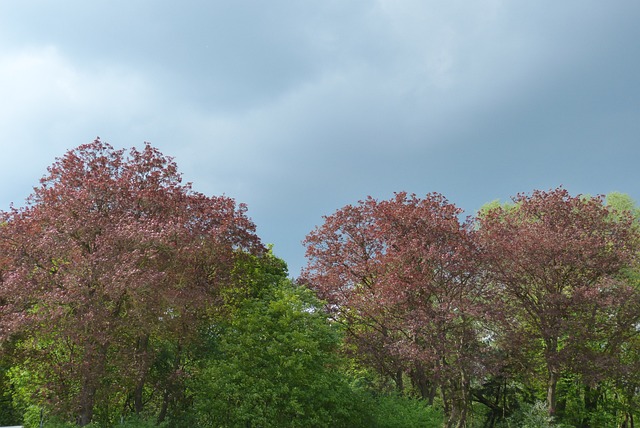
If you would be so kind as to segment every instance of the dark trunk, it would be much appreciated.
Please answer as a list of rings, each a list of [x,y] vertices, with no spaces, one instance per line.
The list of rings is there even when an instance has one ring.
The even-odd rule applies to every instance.
[[[499,389],[495,399],[497,401],[493,402],[479,392],[474,392],[473,397],[476,401],[488,407],[490,410],[486,417],[485,421],[483,425],[485,428],[494,426],[496,422],[500,415],[504,413],[504,409],[498,404],[500,400],[500,391]]]
[[[592,428],[591,419],[591,415],[596,414],[597,410],[597,406],[598,400],[600,396],[600,392],[599,388],[592,388],[586,384],[584,387],[584,403],[585,415],[581,421],[580,428]]]
[[[427,401],[429,405],[433,405],[433,403],[437,390],[434,384],[428,380],[424,368],[418,361],[414,368],[411,372],[411,379],[414,387],[420,392],[421,398]]]
[[[160,425],[165,419],[166,418],[168,409],[170,396],[168,388],[167,390],[166,388],[163,394],[163,399],[161,409],[157,419],[157,425]]]
[[[466,424],[468,410],[470,405],[470,384],[465,371],[461,369],[459,382],[453,381],[450,383],[451,387],[450,398],[450,405],[445,407],[445,413],[447,416],[447,420],[445,423],[445,428],[464,428],[468,425]],[[447,412],[447,408],[450,410]]]
[[[556,372],[552,369],[549,374],[548,382],[547,387],[547,398],[548,414],[553,417],[556,413],[557,395],[557,388],[558,376]]]
[[[144,385],[144,381],[140,381],[136,386],[135,390],[134,391],[134,410],[135,414],[138,414],[142,413],[144,405],[143,398]]]
[[[147,334],[139,338],[136,352],[136,356],[138,361],[138,378],[134,392],[134,412],[138,414],[142,413],[144,406],[144,387],[149,364],[148,361],[148,353],[149,335]]]
[[[558,341],[556,337],[551,337],[545,340],[546,349],[545,350],[545,358],[548,371],[547,394],[546,400],[549,416],[555,416],[557,411],[557,385],[559,377],[559,372],[557,364],[558,350]]]
[[[96,389],[92,382],[86,379],[81,391],[79,399],[79,412],[77,418],[77,425],[81,426],[85,426],[89,424],[92,420]]]
[[[172,392],[176,387],[171,380],[168,379],[164,389],[163,395],[163,399],[160,411],[158,415],[157,422],[158,425],[162,423],[165,419],[167,415],[169,405],[172,398]],[[173,364],[173,373],[176,373],[180,368],[181,357],[181,353],[182,347],[178,343]]]
[[[80,426],[86,426],[92,421],[95,402],[95,398],[100,380],[103,376],[106,364],[108,345],[105,344],[98,347],[98,349],[89,350],[84,356],[87,360],[92,362],[82,382],[82,387],[78,399],[78,409],[77,424]]]

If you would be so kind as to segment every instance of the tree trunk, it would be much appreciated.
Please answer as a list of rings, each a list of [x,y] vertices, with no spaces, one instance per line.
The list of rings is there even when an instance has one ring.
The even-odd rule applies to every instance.
[[[490,411],[486,415],[485,421],[483,425],[486,428],[494,426],[497,419],[504,413],[504,409],[499,405],[500,399],[500,389],[498,389],[498,392],[495,398],[495,403],[491,401],[484,396],[478,392],[473,392],[473,398],[478,402],[488,407]]]
[[[175,386],[171,380],[168,380],[165,386],[163,395],[163,399],[160,411],[157,420],[158,425],[162,423],[165,419],[167,415],[169,405],[172,398],[172,393],[174,390]],[[181,355],[182,347],[178,343],[175,355],[173,365],[173,372],[176,373],[180,367]]]
[[[147,334],[138,339],[138,344],[136,352],[138,360],[138,378],[134,392],[134,411],[136,415],[142,413],[144,406],[144,388],[148,366],[148,351],[149,335]]]
[[[157,418],[157,425],[160,425],[165,419],[167,415],[168,407],[169,405],[170,393],[168,389],[165,389],[164,393],[163,394],[163,399],[160,412]]]
[[[144,404],[143,398],[144,386],[144,381],[142,378],[137,384],[134,391],[134,410],[135,414],[141,414],[143,410]]]
[[[451,386],[450,406],[448,406],[449,412],[444,411],[447,416],[447,420],[445,424],[445,428],[465,428],[467,425],[467,415],[470,403],[470,383],[465,371],[461,369],[459,381],[454,381],[450,382]]]
[[[558,339],[554,336],[545,339],[545,359],[548,372],[547,393],[546,402],[549,416],[555,416],[557,409],[557,385],[559,377],[559,372],[557,363],[558,351]]]
[[[77,425],[82,426],[86,426],[92,421],[95,402],[95,398],[100,380],[104,373],[107,358],[108,344],[98,345],[98,349],[93,352],[89,351],[85,356],[89,361],[93,360],[84,376],[80,393],[78,397],[78,408]],[[93,358],[90,357],[93,353]]]
[[[427,401],[430,406],[434,404],[433,403],[437,390],[434,384],[428,380],[424,368],[420,362],[416,362],[414,368],[411,372],[411,379],[413,383],[413,386],[419,390],[422,399]]]
[[[592,388],[588,385],[584,385],[584,405],[585,415],[581,421],[580,428],[591,428],[591,415],[596,413],[597,409],[597,405],[600,394],[600,388]]]
[[[547,398],[548,414],[553,417],[556,413],[557,395],[557,390],[558,374],[552,368],[549,373],[548,383],[547,388]]]
[[[94,404],[95,398],[96,388],[91,380],[85,379],[80,395],[79,400],[79,412],[77,418],[77,425],[81,426],[85,426],[92,422]]]

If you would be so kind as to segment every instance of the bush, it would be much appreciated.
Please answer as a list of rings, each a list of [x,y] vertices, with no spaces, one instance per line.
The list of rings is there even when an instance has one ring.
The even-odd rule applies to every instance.
[[[365,420],[363,394],[351,388],[341,368],[343,363],[337,352],[341,339],[335,325],[330,324],[320,309],[320,304],[310,291],[286,281],[261,297],[249,299],[243,303],[228,324],[218,326],[208,339],[215,343],[210,347],[217,350],[202,365],[201,369],[194,378],[191,386],[199,426],[243,427],[248,426],[273,427],[347,427],[370,426]]]
[[[382,395],[373,399],[374,425],[377,428],[440,428],[443,423],[443,416],[441,412],[433,406],[429,406],[425,401],[407,397],[392,394],[390,395]]]
[[[541,401],[538,401],[533,404],[523,403],[519,410],[505,421],[506,423],[500,426],[519,428],[557,428],[570,427],[567,425],[560,424],[554,422],[554,418],[548,415],[548,410],[545,402]]]

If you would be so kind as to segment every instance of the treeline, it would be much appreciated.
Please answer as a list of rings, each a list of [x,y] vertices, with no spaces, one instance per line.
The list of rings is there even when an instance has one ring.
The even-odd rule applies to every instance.
[[[637,259],[639,244],[637,210],[628,196],[611,194],[608,206],[601,197],[572,196],[564,189],[517,195],[510,204],[491,203],[465,222],[459,220],[461,211],[437,193],[421,198],[401,192],[386,202],[370,198],[338,210],[305,239],[309,263],[302,276],[326,302],[331,317],[346,327],[348,342],[359,361],[395,381],[398,391],[405,391],[407,382],[428,403],[438,403],[443,409],[446,427],[464,427],[480,418],[483,426],[546,426],[555,422],[578,427],[632,427],[637,416],[640,385],[640,295]]]
[[[492,203],[463,223],[460,210],[438,193],[419,198],[402,192],[386,202],[369,198],[339,210],[306,237],[308,264],[297,281],[289,280],[286,264],[262,244],[243,206],[226,197],[207,197],[184,185],[175,163],[150,145],[124,152],[98,140],[70,151],[55,161],[23,207],[2,212],[0,233],[0,425],[50,426],[285,427],[414,427],[529,426],[632,427],[639,413],[640,369],[640,296],[637,260],[639,233],[634,202],[617,193],[606,198],[572,196],[563,189],[519,195],[509,204]]]
[[[344,342],[340,325],[329,321],[314,293],[288,279],[286,264],[261,243],[244,207],[225,197],[206,197],[182,183],[175,163],[150,145],[125,152],[98,140],[71,151],[55,161],[23,207],[2,213],[0,235],[0,425],[23,424],[27,427],[83,426],[252,427],[316,427],[387,426],[412,420],[424,426],[439,413],[418,401],[382,394],[368,384],[375,376],[357,368],[340,352]]]

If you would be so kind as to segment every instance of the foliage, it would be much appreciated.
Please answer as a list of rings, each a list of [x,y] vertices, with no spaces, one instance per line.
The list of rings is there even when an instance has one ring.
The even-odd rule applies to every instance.
[[[128,418],[123,418],[119,421],[112,424],[105,425],[95,422],[95,421],[85,426],[91,428],[108,428],[116,426],[119,428],[167,428],[171,425],[164,423],[159,424],[154,420],[146,420],[136,415],[134,415]],[[24,424],[24,428],[38,428],[42,426],[44,428],[73,428],[77,426],[75,423],[67,422],[54,417],[50,418],[45,417],[41,419],[41,410],[35,407],[34,407],[32,412],[25,419]]]
[[[21,338],[17,348],[22,352],[23,368],[37,374],[44,381],[32,393],[65,418],[75,418],[81,426],[88,424],[95,414],[107,420],[119,417],[129,400],[135,413],[143,411],[145,395],[151,389],[168,399],[171,380],[180,369],[180,355],[175,355],[176,365],[152,386],[150,376],[153,364],[166,343],[172,343],[174,349],[180,349],[195,337],[197,322],[215,301],[222,285],[228,283],[237,254],[263,251],[252,224],[245,215],[246,208],[225,197],[207,197],[192,191],[189,185],[183,185],[175,163],[147,144],[142,151],[131,149],[128,155],[97,140],[69,152],[52,165],[30,198],[28,206],[1,214],[0,245],[3,256],[0,267],[0,339]]]
[[[478,236],[482,244],[486,273],[498,294],[494,303],[499,305],[503,312],[500,343],[531,367],[537,367],[541,363],[547,377],[547,401],[550,414],[556,414],[557,384],[563,372],[573,370],[583,375],[589,383],[598,383],[611,367],[623,339],[634,327],[640,316],[637,309],[640,302],[638,292],[616,276],[632,263],[636,254],[638,241],[629,217],[622,213],[614,219],[600,198],[571,197],[563,188],[549,192],[535,191],[531,196],[519,195],[515,200],[517,208],[508,210],[498,207],[486,211],[478,221],[479,227]]]
[[[15,398],[16,396],[16,388],[11,381],[10,374],[12,367],[12,362],[6,355],[4,356],[0,355],[0,426],[6,426],[15,425],[16,422],[20,420],[24,410],[19,404]]]
[[[476,280],[476,250],[468,224],[460,224],[458,217],[461,211],[439,194],[429,194],[424,199],[398,192],[393,200],[379,201],[370,198],[354,206],[349,205],[326,217],[323,225],[308,235],[305,241],[309,262],[302,277],[327,300],[336,320],[345,324],[363,360],[378,366],[379,371],[397,375],[398,386],[402,381],[402,371],[412,369],[423,378],[427,376],[439,386],[450,425],[464,424],[470,401],[470,380],[482,367],[481,357],[483,346],[474,327],[475,319],[488,314],[483,284]]]
[[[204,197],[182,182],[175,163],[150,145],[124,152],[98,140],[70,151],[55,161],[24,207],[0,213],[0,424],[23,423],[25,427],[209,427],[462,427],[631,426],[640,415],[640,210],[629,196],[614,192],[604,197],[572,196],[563,188],[517,195],[511,203],[490,202],[464,223],[460,210],[436,192],[422,198],[402,192],[383,202],[372,198],[339,209],[305,239],[309,263],[296,283],[288,279],[286,263],[262,245],[244,207],[227,197]]]
[[[640,221],[640,207],[638,207],[636,203],[629,195],[618,192],[612,192],[606,195],[606,204],[621,214],[626,213],[624,212],[631,214],[636,221],[636,222]]]
[[[520,411],[507,420],[507,426],[510,426],[522,428],[552,428],[557,425],[553,424],[554,418],[548,414],[546,402],[542,401],[536,401],[533,405],[524,403]]]
[[[374,422],[371,427],[380,428],[438,428],[442,426],[443,422],[443,416],[439,410],[432,406],[429,406],[424,400],[392,394],[384,394],[378,396],[373,399],[371,407]]]
[[[319,304],[310,291],[293,285],[285,281],[268,292],[264,297],[247,299],[227,325],[217,325],[206,339],[213,342],[217,351],[212,358],[206,360],[192,387],[196,392],[195,408],[200,417],[198,426],[220,426],[305,427],[364,426],[360,398],[349,386],[340,371],[341,362],[336,353],[340,337],[335,325],[329,324],[319,308]]]

